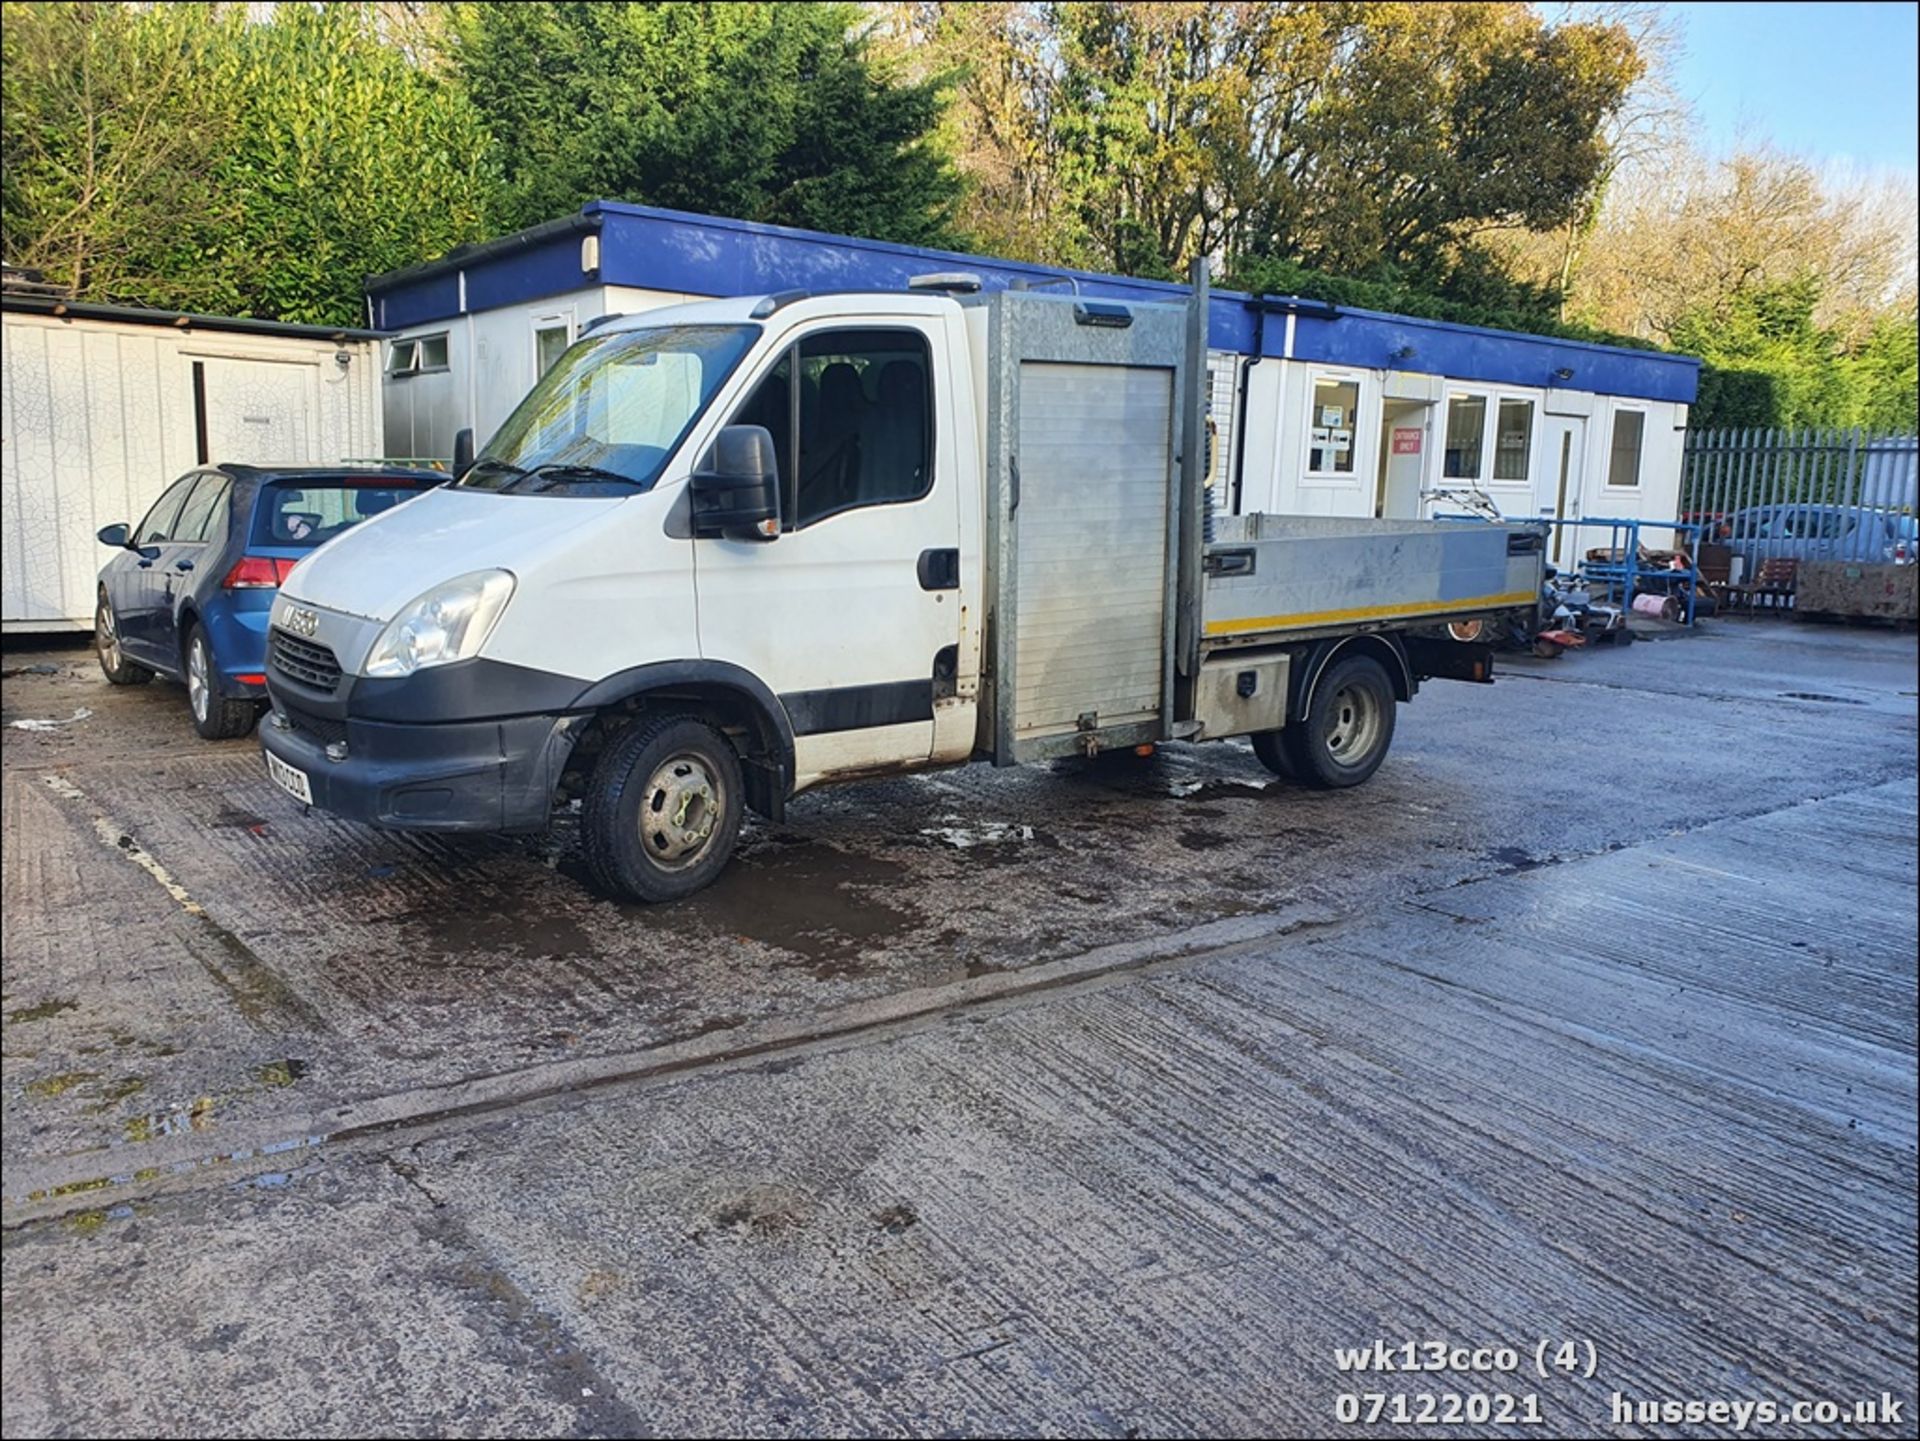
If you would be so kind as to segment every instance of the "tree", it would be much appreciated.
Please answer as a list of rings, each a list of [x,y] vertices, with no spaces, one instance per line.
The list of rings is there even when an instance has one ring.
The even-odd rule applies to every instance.
[[[1567,321],[1574,315],[1585,260],[1618,179],[1658,168],[1691,123],[1691,108],[1679,91],[1675,70],[1684,48],[1680,26],[1669,6],[1637,0],[1580,0],[1559,6],[1553,23],[1582,22],[1612,26],[1627,34],[1639,62],[1638,74],[1620,103],[1602,121],[1599,133],[1603,156],[1593,183],[1564,221],[1549,230],[1513,230],[1495,238],[1490,246],[1503,270],[1526,282],[1551,288],[1557,297],[1559,319]]]
[[[915,243],[946,241],[959,181],[930,137],[939,119],[939,86],[931,79],[903,84],[871,49],[858,11],[850,5],[712,4],[606,4],[530,0],[453,6],[450,62],[473,100],[489,116],[506,182],[493,215],[497,228],[513,228],[557,217],[594,198],[611,198]]]
[[[966,215],[989,233],[1042,238],[1042,257],[1147,273],[1178,273],[1195,255],[1277,257],[1352,274],[1416,272],[1444,283],[1462,249],[1498,227],[1554,227],[1578,212],[1607,159],[1603,129],[1639,72],[1632,37],[1616,23],[1547,24],[1526,4],[1256,3],[1135,3],[893,6],[886,39],[929,75],[955,69],[956,132],[988,151],[964,155],[962,166],[992,199]]]
[[[1045,22],[1040,6],[1009,0],[954,4],[922,1],[875,6],[874,41],[910,83],[939,85],[945,98],[933,143],[951,158],[963,186],[952,207],[957,231],[986,253],[1047,263],[1076,263],[1080,257],[1077,223],[1060,203],[1055,177],[1060,143],[1047,112],[1051,91]]]
[[[1747,147],[1715,160],[1695,152],[1681,137],[1658,160],[1623,172],[1599,217],[1568,313],[1578,320],[1699,353],[1715,368],[1692,418],[1699,425],[1912,425],[1913,401],[1905,363],[1916,330],[1914,204],[1911,187],[1894,182],[1852,183],[1768,147]]]
[[[359,4],[283,5],[258,18],[242,6],[7,5],[5,16],[4,210],[0,223],[8,261],[43,270],[79,297],[347,325],[363,315],[362,282],[366,274],[419,260],[481,235],[495,182],[480,118],[459,92],[414,64],[382,35],[379,8]]]
[[[195,269],[195,259],[214,250],[237,208],[218,183],[219,159],[234,136],[236,113],[223,97],[205,95],[201,81],[215,66],[214,53],[230,32],[197,7],[160,7],[144,13],[116,4],[7,4],[0,8],[0,240],[8,263],[43,271],[50,280],[83,296],[208,308],[226,297],[218,280]]]
[[[1913,433],[1920,427],[1920,326],[1914,325],[1915,300],[1911,294],[1873,322],[1851,358],[1858,400],[1858,423],[1874,430]]]
[[[366,275],[412,263],[483,236],[499,180],[483,119],[457,89],[421,70],[379,33],[368,7],[281,5],[270,23],[244,26],[224,71],[243,108],[234,143],[217,170],[221,183],[242,198],[238,232],[224,245],[239,305],[289,321],[345,322],[363,314],[362,281]]]

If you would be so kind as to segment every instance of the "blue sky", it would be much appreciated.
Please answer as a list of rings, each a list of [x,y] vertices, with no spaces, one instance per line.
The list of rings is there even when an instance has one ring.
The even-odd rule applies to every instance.
[[[1912,178],[1920,168],[1920,79],[1916,78],[1920,5],[1901,3],[1672,3],[1667,8],[1681,21],[1686,46],[1676,74],[1681,92],[1694,103],[1705,146],[1718,152],[1740,139],[1773,141],[1782,149],[1868,171],[1893,171]]]

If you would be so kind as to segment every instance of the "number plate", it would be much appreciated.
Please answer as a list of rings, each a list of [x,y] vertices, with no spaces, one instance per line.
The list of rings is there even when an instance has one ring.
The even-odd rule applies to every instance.
[[[312,798],[310,786],[306,773],[286,763],[270,752],[265,752],[265,759],[271,779],[285,791],[304,804],[312,805]]]

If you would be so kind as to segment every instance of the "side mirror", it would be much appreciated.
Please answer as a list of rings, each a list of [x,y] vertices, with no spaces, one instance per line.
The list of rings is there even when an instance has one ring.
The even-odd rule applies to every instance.
[[[452,477],[457,481],[463,478],[475,461],[475,442],[474,431],[470,428],[462,428],[456,433],[452,463]]]
[[[104,526],[97,533],[97,540],[103,545],[115,548],[127,548],[130,536],[129,527],[123,523]]]
[[[776,453],[772,434],[762,425],[736,425],[723,428],[690,479],[694,534],[764,541],[776,539],[780,533],[780,489]]]

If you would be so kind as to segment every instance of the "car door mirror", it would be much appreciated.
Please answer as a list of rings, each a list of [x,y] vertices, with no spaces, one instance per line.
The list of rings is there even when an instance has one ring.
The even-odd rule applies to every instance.
[[[695,535],[768,541],[780,535],[780,486],[775,446],[771,433],[761,425],[734,425],[723,428],[691,476],[690,485]]]
[[[97,540],[103,545],[115,548],[127,548],[130,537],[129,526],[123,523],[104,526],[97,533]]]
[[[474,431],[470,428],[462,428],[456,433],[452,463],[452,476],[455,481],[461,480],[472,467],[475,459],[475,440]]]

